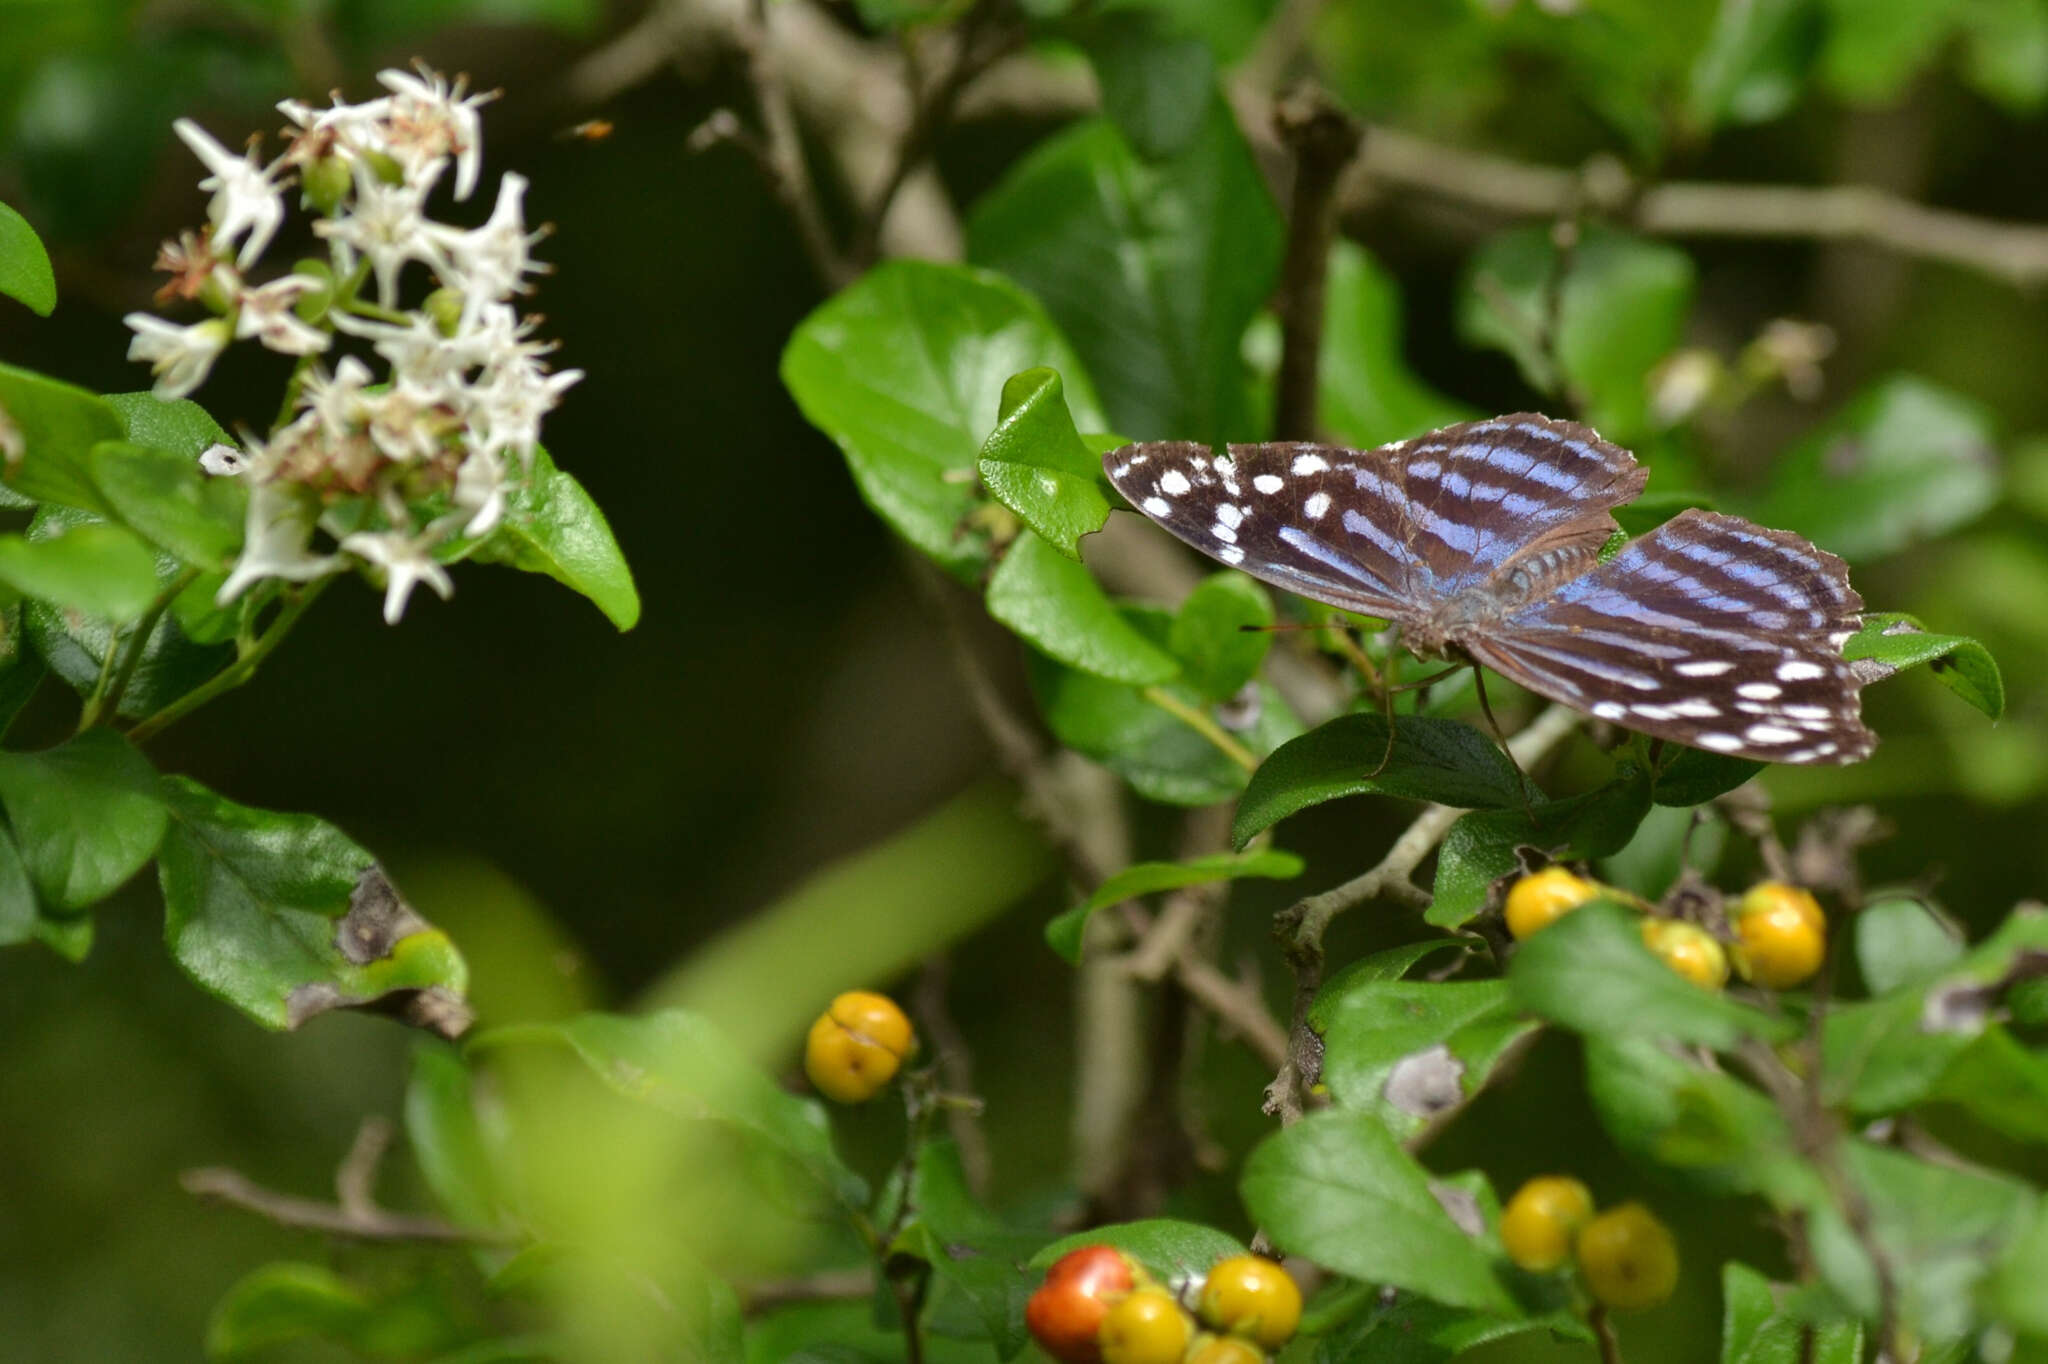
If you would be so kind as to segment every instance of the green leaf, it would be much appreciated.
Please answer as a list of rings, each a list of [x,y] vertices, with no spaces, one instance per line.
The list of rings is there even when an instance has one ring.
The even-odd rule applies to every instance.
[[[1683,1170],[1688,1186],[1713,1194],[1762,1193],[1779,1207],[1796,1207],[1825,1192],[1818,1175],[1797,1151],[1785,1120],[1771,1100],[1718,1067],[1704,1065],[1669,1042],[1612,1033],[1586,1038],[1585,1055],[1588,1094],[1602,1125],[1621,1149],[1640,1162]]]
[[[1283,241],[1282,221],[1235,121],[1220,95],[1210,95],[1198,135],[1171,159],[1147,163],[1107,119],[1086,120],[1042,143],[975,207],[967,227],[970,259],[1003,271],[1041,299],[1111,399],[1111,425],[1137,439],[1178,438],[1220,442],[1249,435],[1239,341],[1276,279]]]
[[[2018,1042],[2006,1028],[1994,1024],[1959,1051],[1927,1094],[1930,1101],[1951,1103],[1971,1113],[1987,1126],[2016,1140],[2048,1145],[2048,1059]]]
[[[1028,661],[1032,686],[1050,728],[1061,743],[1115,771],[1148,799],[1176,805],[1201,806],[1233,798],[1245,789],[1248,774],[1186,723],[1145,699],[1138,688],[1070,669],[1034,654]],[[1248,706],[1208,707],[1219,722],[1229,712],[1233,737],[1254,755],[1263,755],[1300,733],[1300,724],[1274,689],[1262,681]],[[1147,638],[1164,639],[1169,626],[1164,614],[1125,609],[1125,618],[1142,627]],[[1184,704],[1200,709],[1208,703],[1177,681],[1164,688]]]
[[[34,600],[24,603],[23,624],[28,641],[53,672],[82,695],[89,694],[99,681],[106,652],[110,647],[127,647],[128,634],[104,619]],[[198,645],[184,633],[175,610],[159,620],[148,641],[118,708],[121,716],[147,716],[211,676],[229,658],[229,650]],[[92,513],[64,505],[45,505],[38,510],[25,538],[34,543],[106,525]],[[226,613],[206,603],[206,618],[230,626],[246,611],[258,610],[268,598],[260,587]],[[155,590],[164,590],[184,568],[174,555],[161,552],[154,556]]]
[[[1253,679],[1271,646],[1274,612],[1270,597],[1261,585],[1239,573],[1227,572],[1210,575],[1195,586],[1176,614],[1168,637],[1169,648],[1181,662],[1187,682],[1211,701],[1222,702],[1234,697]]]
[[[1728,823],[1708,812],[1660,806],[1651,810],[1628,845],[1602,860],[1598,879],[1653,901],[1661,899],[1688,867],[1702,875],[1711,876],[1719,861],[1728,833]]]
[[[1168,681],[1180,672],[1179,662],[1129,625],[1086,568],[1077,560],[1066,558],[1050,543],[1029,532],[1018,535],[991,576],[985,600],[990,615],[1043,653],[1071,667],[1106,679],[1139,685]]]
[[[2005,694],[2001,673],[1989,650],[1972,638],[1928,633],[1914,617],[1896,613],[1865,613],[1861,630],[1844,645],[1843,657],[1861,665],[1856,672],[1867,681],[1882,680],[1902,670],[1925,662],[1938,681],[1995,721],[2004,716]]]
[[[977,470],[991,496],[1017,514],[1029,528],[1070,558],[1080,560],[1079,538],[1101,529],[1109,516],[1110,502],[1102,490],[1102,462],[1076,432],[1064,400],[1062,380],[1054,370],[1039,368],[1020,373],[1004,385],[999,420],[981,450]]]
[[[1314,1364],[1348,1364],[1352,1361],[1370,1361],[1374,1364],[1442,1364],[1484,1344],[1531,1332],[1544,1331],[1555,1337],[1589,1341],[1590,1334],[1582,1321],[1563,1309],[1542,1316],[1511,1320],[1438,1303],[1405,1292],[1388,1301],[1376,1301],[1366,1310],[1317,1340]]]
[[[1461,817],[1449,830],[1439,850],[1432,902],[1425,921],[1441,927],[1458,927],[1484,908],[1492,884],[1521,867],[1514,850],[1524,845],[1569,856],[1593,858],[1605,856],[1625,847],[1650,810],[1650,782],[1643,768],[1627,763],[1608,784],[1587,793],[1522,809],[1475,810]]]
[[[2029,1223],[2013,1238],[1991,1276],[1986,1295],[1986,1310],[2018,1331],[2037,1338],[2048,1338],[2048,1296],[2041,1293],[2041,1285],[2048,1282],[2048,1201],[2036,1197]]]
[[[5,458],[0,475],[11,490],[37,501],[56,502],[93,511],[106,510],[88,474],[87,459],[94,444],[122,437],[120,417],[105,401],[85,390],[15,367],[0,363],[0,413],[21,439],[22,454]]]
[[[88,460],[93,480],[110,508],[125,524],[186,564],[217,571],[230,567],[242,544],[248,493],[241,478],[207,476],[192,457],[168,450],[121,442],[107,442],[94,447]],[[152,596],[155,578],[152,564]]]
[[[26,864],[14,839],[5,828],[0,828],[0,946],[10,946],[36,938],[40,929],[35,889]]]
[[[1762,770],[1766,764],[1692,748],[1670,746],[1654,780],[1652,798],[1655,804],[1668,807],[1688,807],[1704,804],[1741,785]]]
[[[1101,91],[1103,111],[1143,159],[1157,161],[1185,150],[1201,132],[1216,80],[1216,58],[1200,38],[1180,33],[1161,10],[1124,9],[1100,13],[1080,31],[1080,41],[1094,68]]]
[[[207,1332],[206,1348],[209,1359],[236,1359],[304,1338],[347,1339],[363,1329],[375,1314],[370,1300],[340,1275],[322,1265],[280,1262],[263,1266],[238,1281],[215,1307]]]
[[[858,1207],[866,1198],[865,1183],[842,1163],[832,1149],[829,1123],[819,1103],[784,1092],[741,1053],[724,1034],[698,1015],[679,1010],[664,1010],[639,1016],[589,1012],[559,1023],[513,1025],[488,1031],[471,1040],[472,1049],[522,1042],[551,1041],[570,1046],[598,1079],[620,1095],[686,1121],[711,1120],[739,1129],[784,1155],[842,1203]]]
[[[806,418],[839,445],[864,500],[905,539],[962,579],[976,577],[989,555],[986,538],[961,532],[978,501],[971,478],[984,437],[999,416],[1001,391],[1012,375],[1046,365],[1063,375],[1066,401],[1079,425],[1095,431],[1108,428],[1078,360],[1037,302],[1001,276],[985,271],[908,260],[882,264],[823,304],[798,326],[782,358],[781,377]]]
[[[155,775],[146,759],[118,735],[94,728],[57,747],[36,752],[0,752],[0,806],[4,806],[29,874],[45,904],[58,911],[79,911],[103,899],[140,870],[165,836],[165,809],[155,790]]]
[[[1402,353],[1402,306],[1396,283],[1361,246],[1341,239],[1331,248],[1326,285],[1326,309],[1318,382],[1318,419],[1320,426],[1347,444],[1367,449],[1413,436],[1474,416],[1474,411],[1434,391],[1412,373]]]
[[[1544,1017],[1590,1035],[1629,1033],[1670,1038],[1720,1049],[1731,1047],[1747,1036],[1777,1041],[1796,1033],[1796,1024],[1693,984],[1669,968],[1642,943],[1642,915],[1617,904],[1597,901],[1574,911],[1517,946],[1507,977],[1520,1004]]]
[[[1419,962],[1439,952],[1447,950],[1468,951],[1470,944],[1466,939],[1445,937],[1420,940],[1382,950],[1349,963],[1328,977],[1312,1002],[1308,1015],[1309,1024],[1319,1032],[1325,1031],[1328,1020],[1319,1009],[1322,1001],[1339,999],[1348,992],[1370,982],[1398,981]]]
[[[620,631],[631,629],[639,620],[640,600],[629,568],[602,512],[574,477],[556,468],[546,449],[535,447],[530,470],[507,497],[504,517],[473,554],[478,561],[503,563],[522,571],[545,574],[591,600]]]
[[[0,293],[13,298],[41,316],[49,316],[57,301],[56,283],[48,255],[34,230],[19,213],[4,203],[0,203]]]
[[[1151,1219],[1096,1227],[1061,1238],[1037,1250],[1026,1264],[1029,1270],[1042,1271],[1068,1252],[1092,1244],[1109,1244],[1134,1259],[1163,1283],[1187,1283],[1200,1279],[1221,1259],[1246,1252],[1238,1240],[1209,1225],[1168,1219]]]
[[[130,443],[183,456],[195,464],[204,451],[216,444],[235,444],[204,408],[190,400],[159,400],[150,390],[107,395],[103,401],[116,412],[123,425],[123,436]]]
[[[926,1141],[917,1151],[909,1203],[915,1216],[890,1248],[892,1254],[912,1254],[928,1263],[936,1276],[970,1302],[1000,1360],[1014,1356],[1026,1343],[1024,1307],[1034,1285],[1017,1268],[1035,1239],[1010,1230],[976,1200],[969,1190],[957,1147],[949,1138]]]
[[[1681,249],[1598,227],[1587,227],[1567,260],[1561,289],[1553,286],[1560,259],[1547,226],[1512,230],[1487,242],[1471,262],[1457,302],[1457,326],[1467,342],[1504,351],[1514,358],[1531,384],[1544,392],[1565,392],[1576,398],[1586,421],[1611,439],[1627,442],[1651,432],[1647,377],[1656,364],[1678,346],[1693,299],[1695,272],[1690,256]],[[1553,325],[1549,314],[1555,297],[1557,316]]]
[[[1839,1320],[1816,1325],[1782,1306],[1779,1301],[1795,1292],[1790,1286],[1774,1285],[1760,1273],[1732,1260],[1723,1266],[1724,1305],[1721,1364],[1858,1364],[1862,1357],[1862,1330],[1860,1322]],[[1813,1333],[1810,1347],[1806,1337],[1809,1330]]]
[[[501,1200],[497,1178],[474,1105],[472,1075],[457,1050],[442,1043],[424,1042],[415,1047],[403,1106],[406,1140],[425,1181],[444,1210],[454,1221],[467,1226],[489,1226],[498,1222]]]
[[[1048,923],[1045,931],[1048,944],[1071,964],[1079,964],[1087,921],[1095,911],[1124,901],[1183,887],[1249,877],[1288,879],[1299,875],[1305,865],[1297,856],[1273,849],[1241,854],[1214,854],[1179,862],[1147,862],[1134,864],[1112,875],[1086,900]]]
[[[1522,797],[1520,775],[1497,744],[1469,723],[1425,716],[1396,716],[1390,755],[1386,717],[1372,713],[1352,713],[1335,718],[1282,746],[1255,771],[1233,823],[1232,840],[1240,847],[1278,821],[1305,808],[1347,795],[1376,794],[1431,801],[1462,808],[1491,808],[1515,805]]]
[[[1867,988],[1873,996],[1934,978],[1964,954],[1965,946],[1955,931],[1941,922],[1917,899],[1901,898],[1876,898],[1855,916],[1853,923],[1856,957]]]
[[[374,1008],[448,1037],[467,1028],[466,967],[451,941],[404,902],[369,853],[333,826],[310,815],[279,813],[236,804],[184,777],[165,777],[159,785],[172,820],[158,859],[166,911],[166,941],[174,959],[198,984],[269,1028],[290,1029],[334,1008]]]
[[[1748,513],[1764,525],[1794,530],[1853,563],[1871,560],[1940,536],[1977,518],[1995,502],[1999,488],[1991,418],[1979,404],[1916,376],[1896,374],[1869,387],[1785,453],[1775,465],[1768,488]]]
[[[1827,86],[1847,100],[1858,103],[1884,102],[1901,92],[1912,76],[1935,59],[1952,32],[1962,9],[1946,0],[1822,0],[1827,15],[1826,42],[1821,53],[1820,72]]]
[[[1510,1048],[1538,1025],[1521,1013],[1503,980],[1438,983],[1350,978],[1324,986],[1311,1008],[1324,1044],[1322,1079],[1336,1108],[1370,1112],[1397,1138],[1406,1139],[1472,1099]]]
[[[1428,1175],[1402,1148],[1385,1126],[1367,1114],[1332,1111],[1314,1114],[1262,1142],[1247,1158],[1240,1187],[1249,1214],[1281,1248],[1353,1278],[1406,1289],[1448,1305],[1510,1316],[1519,1315],[1514,1301],[1496,1275],[1493,1254],[1481,1240],[1461,1229],[1432,1191]]]
[[[1747,3],[1718,5],[1713,28],[1690,73],[1685,115],[1695,130],[1706,133],[1723,124],[1751,124],[1771,121],[1786,112],[1800,96],[1818,43],[1820,14],[1813,0],[1748,0]]]
[[[130,623],[145,614],[157,592],[154,553],[128,530],[108,524],[84,524],[65,529],[59,534],[33,541],[22,535],[0,536],[0,581],[29,598],[119,624]]]

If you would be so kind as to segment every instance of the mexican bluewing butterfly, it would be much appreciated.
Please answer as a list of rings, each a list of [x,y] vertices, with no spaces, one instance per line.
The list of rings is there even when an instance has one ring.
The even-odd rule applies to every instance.
[[[1629,543],[1604,564],[1598,553],[1618,528],[1609,510],[1640,494],[1648,474],[1629,453],[1582,425],[1525,413],[1460,424],[1370,451],[1307,443],[1231,444],[1225,456],[1193,441],[1122,446],[1103,458],[1109,480],[1141,512],[1202,552],[1269,584],[1398,626],[1402,643],[1417,656],[1478,663],[1542,696],[1627,728],[1717,753],[1781,763],[1848,763],[1869,756],[1877,737],[1860,722],[1859,680],[1840,654],[1863,609],[1842,562],[1799,536],[1726,515],[1691,509]]]

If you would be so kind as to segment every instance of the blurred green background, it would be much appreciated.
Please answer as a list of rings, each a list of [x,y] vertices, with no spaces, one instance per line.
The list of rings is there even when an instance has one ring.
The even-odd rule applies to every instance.
[[[152,745],[158,763],[253,805],[319,812],[380,853],[413,900],[467,948],[480,1009],[492,1022],[633,1001],[717,934],[959,796],[964,802],[905,857],[814,892],[804,930],[871,940],[1018,907],[955,951],[955,1006],[989,1104],[998,1187],[1021,1204],[1064,1180],[1071,974],[1039,942],[1041,921],[1065,902],[972,721],[937,622],[831,447],[802,423],[775,378],[782,341],[821,295],[779,207],[741,154],[684,150],[690,129],[744,92],[729,68],[658,76],[600,109],[567,98],[561,73],[641,17],[643,5],[595,0],[0,0],[0,191],[51,244],[62,301],[49,321],[0,303],[0,358],[107,392],[145,387],[119,317],[148,304],[155,244],[203,216],[197,170],[168,127],[189,113],[229,143],[279,122],[269,103],[334,85],[364,99],[376,70],[418,57],[508,92],[486,115],[486,169],[530,176],[529,219],[556,224],[536,309],[583,380],[548,424],[547,444],[603,505],[638,577],[647,612],[627,636],[546,579],[469,567],[448,604],[421,595],[395,630],[361,585],[337,591],[257,679]],[[268,1036],[189,986],[160,952],[154,887],[138,884],[101,916],[98,946],[76,969],[35,948],[0,956],[0,1361],[192,1359],[219,1292],[263,1258],[328,1256],[321,1244],[183,1195],[178,1171],[217,1163],[319,1197],[364,1113],[397,1114],[410,1040],[383,1020],[329,1016],[297,1036]],[[1687,340],[1731,352],[1774,316],[1826,322],[1839,339],[1817,402],[1760,398],[1713,433],[1738,480],[1874,376],[1910,369],[1982,404],[2006,474],[2002,502],[1965,533],[1858,570],[1866,600],[1984,640],[2004,664],[2013,713],[1994,731],[1923,675],[1871,692],[1868,706],[1887,747],[1865,769],[1790,773],[1779,792],[1794,809],[1833,799],[1877,799],[1901,832],[1871,855],[1877,877],[1937,876],[1949,907],[1980,927],[2044,884],[2048,722],[2037,682],[2048,648],[2048,309],[2036,293],[1852,245],[1693,242],[1701,285]],[[1330,5],[1314,37],[1325,80],[1363,114],[1475,148],[1566,166],[1597,152],[1656,159],[1672,178],[1870,183],[1975,214],[2048,221],[2048,5],[2000,0],[2007,39],[1946,3],[1814,4],[1794,82],[1749,125],[1646,149],[1627,111],[1661,61],[1694,61],[1719,5],[1670,5],[1675,54],[1545,46],[1535,6],[1405,0]],[[1411,364],[1438,389],[1488,411],[1536,404],[1508,360],[1461,343],[1450,321],[1457,273],[1496,220],[1390,198],[1351,226],[1401,283]],[[1484,1163],[1498,1186],[1567,1162],[1607,1201],[1643,1186],[1590,1132],[1568,1048],[1548,1046],[1431,1152],[1441,1169]],[[1660,1189],[1696,1268],[1679,1300],[1628,1328],[1668,1360],[1711,1356],[1712,1262],[1733,1253],[1775,1270],[1768,1230]],[[1346,877],[1399,826],[1400,808],[1353,801],[1297,819],[1287,844],[1311,857],[1309,889]],[[1054,124],[1018,120],[967,126],[941,139],[940,164],[964,204]],[[1239,1154],[1263,1129],[1256,1064],[1214,1047],[1201,1096],[1219,1142]],[[239,357],[196,396],[227,426],[263,422],[279,375]],[[1176,1205],[1240,1231],[1227,1169],[1197,1180]],[[1286,888],[1245,888],[1234,930],[1253,954]],[[1208,30],[1240,45],[1271,5],[1204,0]],[[1355,915],[1336,953],[1400,938],[1406,925]],[[855,1151],[882,1160],[889,1122],[862,1114],[849,1125]],[[60,732],[69,712],[47,693],[20,733]],[[401,1159],[386,1178],[391,1203],[420,1198]],[[563,134],[591,117],[616,125],[601,142]],[[1510,1122],[1520,1136],[1508,1159],[1486,1136]],[[965,891],[992,864],[1003,884]]]

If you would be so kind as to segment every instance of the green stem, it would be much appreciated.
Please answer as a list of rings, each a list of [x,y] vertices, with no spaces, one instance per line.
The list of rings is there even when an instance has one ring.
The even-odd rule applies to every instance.
[[[281,429],[291,421],[304,384],[304,380],[314,363],[315,356],[309,354],[299,358],[288,379],[278,413],[273,423],[273,433]]]
[[[1258,759],[1225,731],[1204,711],[1183,701],[1159,685],[1144,687],[1141,694],[1146,701],[1180,720],[1201,735],[1228,758],[1248,772],[1256,770]]]
[[[250,648],[220,673],[137,724],[129,733],[130,740],[140,744],[191,711],[248,681],[265,657],[277,647],[299,619],[333,580],[329,576],[310,583],[286,603],[278,615]]]
[[[97,691],[86,707],[80,725],[81,732],[105,721],[119,712],[119,705],[138,668],[155,628],[176,597],[200,576],[201,569],[189,566],[163,588],[130,634],[118,670],[103,691]],[[112,658],[115,650],[110,639],[108,658]]]
[[[82,733],[98,724],[104,709],[104,699],[118,670],[116,661],[121,653],[121,642],[119,628],[110,624],[106,649],[95,684],[83,707],[77,732]]]

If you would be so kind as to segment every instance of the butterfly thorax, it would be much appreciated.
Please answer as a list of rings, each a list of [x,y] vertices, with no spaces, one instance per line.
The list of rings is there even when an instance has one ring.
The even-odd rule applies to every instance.
[[[1598,553],[1582,530],[1571,541],[1535,546],[1508,562],[1482,582],[1446,598],[1422,621],[1405,623],[1402,635],[1404,646],[1421,658],[1463,658],[1462,639],[1487,632],[1532,600],[1548,595],[1563,583],[1581,575],[1597,562]]]

